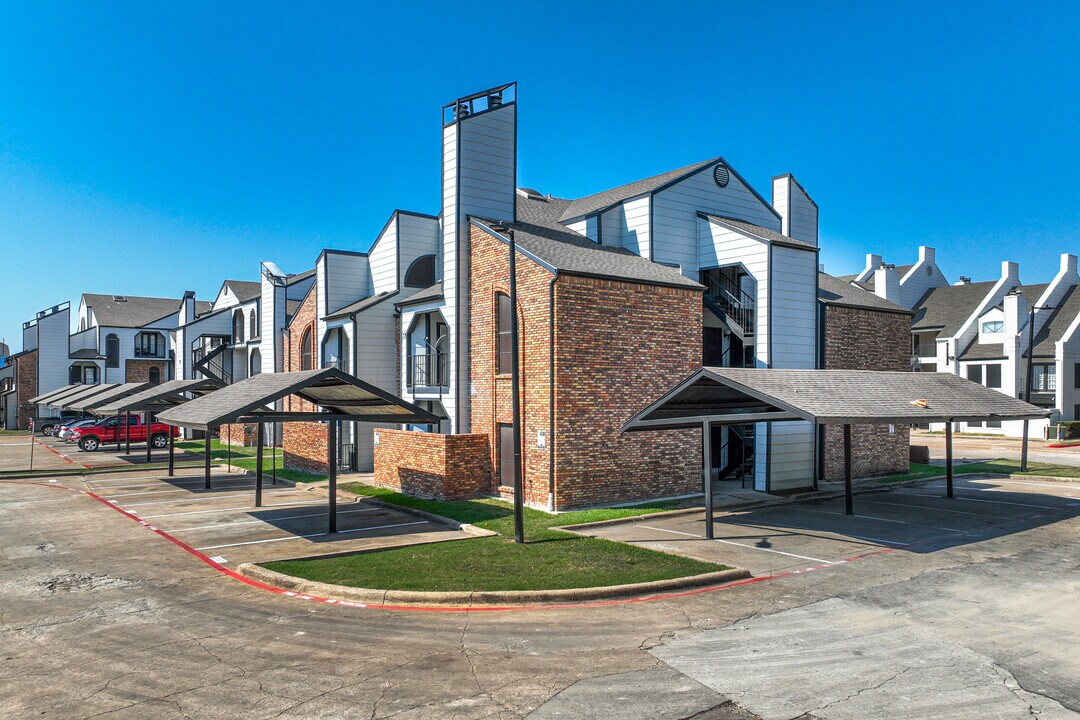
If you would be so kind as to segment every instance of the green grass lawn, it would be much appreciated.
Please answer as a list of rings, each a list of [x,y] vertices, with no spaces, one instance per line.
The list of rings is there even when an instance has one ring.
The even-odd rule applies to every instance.
[[[419,499],[359,483],[343,485],[343,490],[426,511],[498,532],[497,536],[400,548],[335,558],[273,562],[265,564],[269,569],[303,578],[346,586],[419,591],[527,590],[594,587],[668,579],[727,569],[722,566],[601,539],[580,537],[553,527],[635,516],[672,509],[672,503],[659,503],[614,509],[592,510],[554,515],[527,508],[524,513],[525,544],[514,543],[512,505],[496,499],[443,502]]]
[[[265,447],[263,461],[264,473],[272,473],[276,454],[277,477],[296,482],[311,482],[326,479],[326,476],[303,471],[283,468],[282,453],[280,449]],[[231,467],[254,471],[256,467],[256,449],[251,447],[233,446],[231,450]],[[227,464],[230,457],[230,449],[228,445],[217,440],[211,440],[211,458],[222,464]],[[202,440],[175,442],[176,448],[202,457],[205,446]]]
[[[1080,467],[1045,463],[1028,462],[1028,471],[1021,473],[1019,460],[1009,459],[998,459],[983,462],[954,465],[954,473],[982,473],[1069,477],[1080,477]],[[946,467],[915,463],[911,463],[911,471],[906,474],[875,478],[877,482],[886,483],[945,476]]]

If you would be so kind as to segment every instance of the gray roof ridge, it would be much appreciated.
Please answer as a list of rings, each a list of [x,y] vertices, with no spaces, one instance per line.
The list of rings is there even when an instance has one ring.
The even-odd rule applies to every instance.
[[[723,160],[721,155],[709,159],[640,179],[572,200],[559,218],[560,222],[608,209],[627,199],[650,192],[662,186],[695,173],[716,162]]]

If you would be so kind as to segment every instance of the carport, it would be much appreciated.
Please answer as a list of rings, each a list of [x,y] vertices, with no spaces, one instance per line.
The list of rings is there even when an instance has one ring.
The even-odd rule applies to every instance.
[[[52,407],[60,410],[69,409],[69,403],[93,397],[116,386],[111,384],[100,385],[74,385],[62,391],[50,394],[38,402],[39,409],[45,407]]]
[[[255,506],[262,506],[264,422],[328,422],[328,475],[329,533],[337,532],[336,480],[337,470],[337,421],[406,424],[427,424],[439,422],[436,415],[336,368],[325,368],[320,370],[256,375],[160,413],[157,419],[162,423],[210,433],[214,428],[233,423],[257,423]],[[279,411],[268,406],[290,395],[313,404],[314,410],[294,411]],[[205,470],[205,488],[212,487],[208,458]]]
[[[622,431],[635,431],[701,428],[703,433],[703,469],[707,538],[713,539],[713,511],[710,434],[712,426],[802,420],[818,425],[842,425],[844,429],[845,514],[853,515],[853,496],[851,450],[851,425],[895,423],[908,424],[944,422],[946,429],[946,497],[953,498],[952,422],[1038,419],[1048,417],[1048,411],[952,374],[847,370],[791,370],[764,368],[703,367],[626,422]]]
[[[82,384],[71,384],[61,388],[55,389],[29,399],[28,403],[33,404],[47,404],[48,399],[55,397],[59,397],[72,391],[79,388],[86,387]]]
[[[149,383],[125,383],[116,385],[94,386],[98,388],[105,388],[98,391],[63,400],[60,404],[61,408],[96,414],[95,409],[108,403],[134,394],[148,387]],[[117,436],[117,451],[120,451],[120,433],[118,429]]]
[[[224,384],[217,380],[204,378],[192,380],[174,380],[148,387],[136,393],[111,400],[103,405],[96,406],[92,412],[100,416],[107,416],[124,414],[126,418],[125,428],[129,426],[132,413],[145,412],[145,421],[149,426],[151,414],[174,407],[221,388]],[[169,459],[168,476],[174,476],[174,438],[170,432],[169,439]],[[146,461],[150,462],[152,458],[152,446],[148,435],[146,445]],[[207,434],[206,445],[206,457],[209,464],[210,450],[210,440]],[[130,437],[127,437],[127,451],[130,452]]]

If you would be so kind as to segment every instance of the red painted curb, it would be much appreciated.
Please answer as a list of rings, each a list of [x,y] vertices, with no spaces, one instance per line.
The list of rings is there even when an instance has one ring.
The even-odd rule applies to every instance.
[[[853,562],[870,557],[895,552],[897,548],[883,548],[842,559],[833,563],[820,565],[768,575],[743,579],[720,585],[640,597],[578,603],[539,605],[479,606],[458,607],[450,606],[379,605],[340,600],[289,591],[248,578],[228,568],[166,532],[118,506],[113,502],[90,491],[52,483],[5,481],[0,480],[0,484],[28,485],[65,490],[90,497],[159,535],[221,573],[252,587],[292,598],[333,605],[380,610],[441,613],[518,611],[571,609],[614,606],[640,603],[698,595],[799,575]]]

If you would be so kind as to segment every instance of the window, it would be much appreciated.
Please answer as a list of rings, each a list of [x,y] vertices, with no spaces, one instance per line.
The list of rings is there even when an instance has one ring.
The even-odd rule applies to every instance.
[[[300,360],[301,370],[309,370],[313,369],[313,336],[311,328],[309,326],[303,333],[301,337],[300,348]]]
[[[501,292],[496,294],[496,344],[497,360],[496,374],[507,374],[511,372],[513,345],[511,331],[512,313],[509,296]]]
[[[987,321],[982,323],[982,333],[987,334],[995,334],[1004,332],[1004,321]]]
[[[346,336],[344,332],[341,328],[335,328],[329,331],[323,345],[323,356],[322,367],[334,367],[348,372],[348,345]]]
[[[255,309],[251,309],[249,316],[249,338],[253,339],[260,336],[257,324],[257,318]]]
[[[1033,379],[1031,391],[1035,392],[1050,392],[1056,390],[1056,365],[1052,364],[1036,364],[1032,366],[1032,375]]]
[[[135,338],[135,357],[164,357],[164,345],[162,337],[160,333],[152,332],[139,332]]]
[[[985,384],[987,388],[1000,389],[1002,386],[1002,379],[1001,364],[990,364],[985,366]]]
[[[73,364],[69,370],[69,378],[70,384],[75,384],[96,385],[98,382],[98,367],[94,365]]]
[[[967,379],[974,382],[982,384],[983,380],[983,365],[969,365],[967,368]]]
[[[435,284],[436,259],[434,255],[426,255],[418,258],[412,262],[406,272],[404,281],[405,287],[416,288],[427,288]]]
[[[1080,389],[1080,363],[1074,363],[1074,387]]]
[[[501,486],[513,488],[516,468],[516,461],[514,449],[514,433],[512,424],[498,424],[498,481]]]
[[[1002,426],[1001,421],[986,421],[986,428],[1001,428]]]
[[[115,334],[110,334],[106,336],[105,346],[106,368],[119,368],[120,345],[118,336]]]
[[[257,348],[252,350],[250,361],[250,375],[253,376],[261,373],[261,351]]]
[[[983,428],[983,421],[970,421],[966,423],[968,428]]]
[[[921,336],[917,334],[912,334],[912,354],[917,357],[921,355],[920,349],[920,344]]]
[[[244,335],[245,323],[245,318],[242,310],[237,309],[234,313],[232,327],[233,342],[239,344],[245,341]]]
[[[159,384],[161,380],[160,375],[160,369],[157,367],[151,367],[148,372],[148,380],[150,384],[154,385]]]

